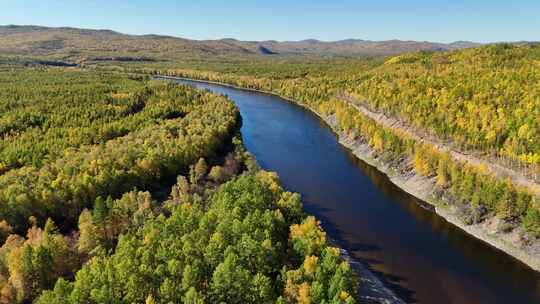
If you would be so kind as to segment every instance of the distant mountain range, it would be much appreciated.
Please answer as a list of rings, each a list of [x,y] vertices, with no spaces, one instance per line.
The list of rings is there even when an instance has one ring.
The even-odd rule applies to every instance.
[[[29,25],[25,26],[8,25],[0,27],[0,54],[34,56],[66,60],[139,60],[144,61],[181,58],[187,56],[224,55],[259,55],[263,56],[282,55],[352,56],[364,56],[391,55],[422,50],[437,51],[459,49],[477,46],[481,44],[465,41],[460,41],[447,44],[443,43],[395,40],[381,41],[374,41],[351,39],[330,42],[311,39],[299,41],[242,41],[234,39],[206,40],[193,40],[161,35],[131,35],[119,33],[111,30],[101,30],[70,28],[66,27],[56,28]]]
[[[279,42],[275,41],[253,42],[274,52],[286,54],[306,54],[329,55],[390,55],[421,50],[430,50],[437,51],[458,49],[479,46],[480,44],[471,42],[461,41],[447,44],[441,43],[396,40],[378,41],[374,41],[355,39],[351,39],[328,42],[311,39],[307,40]]]

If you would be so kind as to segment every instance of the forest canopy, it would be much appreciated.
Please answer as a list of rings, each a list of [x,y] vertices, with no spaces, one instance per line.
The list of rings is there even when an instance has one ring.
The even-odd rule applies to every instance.
[[[357,285],[356,278],[348,263],[342,260],[340,250],[330,246],[318,221],[304,214],[299,195],[282,190],[276,174],[260,170],[256,162],[244,149],[238,133],[241,122],[238,110],[228,98],[182,85],[151,80],[148,76],[108,70],[63,68],[25,67],[9,59],[7,64],[0,64],[0,234],[3,243],[0,249],[0,303],[322,303],[355,303]]]
[[[254,61],[238,61],[228,64],[221,61],[178,63],[178,68],[156,64],[116,67],[122,69],[140,73],[186,77],[226,83],[241,87],[269,91],[297,101],[336,124],[337,129],[348,137],[368,144],[383,161],[394,164],[401,163],[400,170],[411,171],[433,181],[435,197],[461,210],[461,219],[468,224],[475,224],[493,216],[501,217],[509,228],[522,227],[533,237],[540,237],[540,185],[540,148],[537,136],[540,132],[540,82],[538,64],[540,60],[540,44],[533,43],[495,44],[475,48],[445,52],[417,52],[386,58],[334,58],[319,62],[299,59],[277,59]],[[402,131],[385,127],[375,120],[359,112],[359,106],[374,114],[395,119],[418,135],[416,139]],[[476,161],[468,162],[453,158],[451,151],[474,157]],[[437,144],[426,142],[424,137],[434,140]]]

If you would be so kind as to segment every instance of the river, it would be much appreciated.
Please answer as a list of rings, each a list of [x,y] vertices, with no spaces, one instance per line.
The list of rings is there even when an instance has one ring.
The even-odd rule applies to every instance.
[[[540,274],[510,256],[467,234],[431,211],[421,207],[421,202],[396,186],[383,174],[355,157],[350,151],[339,144],[335,135],[329,127],[315,115],[299,106],[272,95],[194,81],[176,80],[180,82],[229,96],[239,107],[243,120],[241,131],[245,145],[264,169],[277,172],[284,187],[289,190],[301,193],[305,210],[320,219],[329,236],[350,253],[353,258],[363,263],[381,279],[383,283],[407,303],[461,303],[540,303]]]

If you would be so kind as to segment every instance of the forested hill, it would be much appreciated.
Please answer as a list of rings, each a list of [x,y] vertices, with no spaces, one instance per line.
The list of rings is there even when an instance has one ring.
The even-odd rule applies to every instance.
[[[150,35],[129,35],[107,30],[100,30],[69,28],[53,28],[37,26],[23,26],[9,25],[0,27],[0,54],[9,55],[37,56],[73,62],[89,60],[146,61],[180,59],[187,56],[230,55],[331,55],[344,56],[387,55],[422,50],[449,50],[470,47],[478,44],[467,42],[457,42],[448,44],[425,42],[393,40],[383,41],[371,41],[355,39],[328,42],[311,39],[307,40],[282,42],[274,41],[241,41],[234,39],[206,40],[191,40],[168,36]]]

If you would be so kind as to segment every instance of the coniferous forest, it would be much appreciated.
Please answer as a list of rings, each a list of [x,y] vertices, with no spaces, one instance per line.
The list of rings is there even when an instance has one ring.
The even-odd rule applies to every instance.
[[[44,29],[28,30],[39,43],[28,44],[23,29],[16,27],[0,28],[0,43],[5,30],[13,38],[0,49],[0,303],[328,303],[357,303],[362,280],[315,216],[304,211],[301,195],[284,189],[276,173],[263,170],[243,145],[241,112],[229,97],[165,80],[164,76],[203,80],[280,95],[320,116],[340,137],[367,149],[397,175],[419,178],[430,187],[429,202],[438,207],[451,208],[464,226],[477,226],[497,218],[497,235],[516,231],[520,246],[536,249],[540,241],[540,43],[499,43],[460,49],[418,48],[411,51],[323,54],[278,54],[236,41],[178,41],[174,38],[145,36],[136,38],[108,31],[95,33],[74,29],[55,29],[51,36],[68,35],[60,47],[53,48],[37,38]],[[108,50],[108,39],[116,44]]]
[[[410,166],[418,174],[435,180],[435,196],[458,207],[463,221],[470,224],[480,222],[493,215],[499,216],[512,226],[520,225],[534,237],[540,236],[540,206],[538,201],[540,173],[540,147],[538,143],[540,128],[539,82],[538,63],[540,59],[540,44],[496,44],[470,49],[447,52],[418,52],[384,58],[352,59],[337,59],[317,64],[300,60],[269,62],[238,61],[228,65],[217,63],[184,63],[176,69],[163,69],[153,63],[139,68],[124,68],[132,71],[215,81],[252,89],[268,91],[295,100],[323,116],[335,118],[340,132],[367,143],[385,162],[399,164],[404,159],[409,159],[402,169],[407,170]],[[359,108],[366,109],[376,115],[383,114],[400,122],[405,127],[398,129],[388,128],[364,113]],[[454,151],[463,156],[458,159],[453,157]],[[411,136],[410,128],[416,136]]]
[[[325,234],[316,219],[304,215],[299,195],[282,190],[276,175],[260,170],[254,159],[244,150],[237,132],[241,123],[238,111],[232,102],[223,97],[184,86],[149,80],[149,77],[118,72],[48,68],[27,68],[10,66],[1,70],[2,146],[2,172],[0,179],[2,246],[0,250],[0,302],[5,303],[175,303],[183,301],[187,303],[253,303],[294,302],[308,296],[320,302],[353,303],[356,290],[355,278],[347,262],[341,261],[339,250],[328,245]]]

